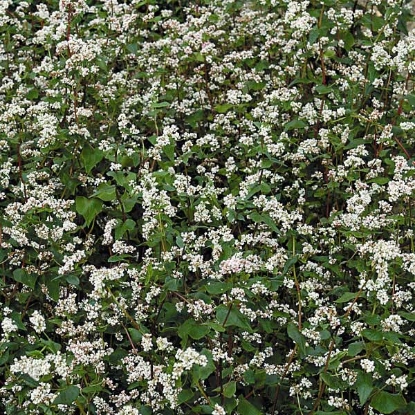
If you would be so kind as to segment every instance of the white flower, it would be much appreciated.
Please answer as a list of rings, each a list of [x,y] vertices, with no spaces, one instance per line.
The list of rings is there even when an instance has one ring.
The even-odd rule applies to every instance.
[[[367,372],[367,373],[371,373],[375,371],[375,367],[374,362],[368,359],[362,359],[360,363],[361,366],[363,370]]]
[[[38,310],[35,310],[29,320],[33,327],[37,334],[38,333],[42,333],[46,328],[46,324],[45,319],[40,313]]]

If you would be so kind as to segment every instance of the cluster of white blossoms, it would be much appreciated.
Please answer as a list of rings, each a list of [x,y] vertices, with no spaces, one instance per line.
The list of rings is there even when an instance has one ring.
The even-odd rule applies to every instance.
[[[414,163],[415,99],[415,30],[410,28],[411,11],[409,2],[370,0],[364,2],[289,0],[238,1],[68,0],[21,1],[0,0],[0,219],[0,413],[21,415],[82,414],[109,415],[267,413],[382,413],[380,401],[389,397],[395,411],[412,412],[415,317]]]

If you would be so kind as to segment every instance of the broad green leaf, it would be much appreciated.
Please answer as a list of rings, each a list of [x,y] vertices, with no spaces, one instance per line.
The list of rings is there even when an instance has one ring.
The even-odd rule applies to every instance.
[[[175,151],[175,146],[174,144],[170,144],[163,147],[163,151],[164,153],[170,161],[174,161]]]
[[[137,43],[133,43],[131,44],[127,44],[126,47],[129,52],[133,54],[137,54],[138,49],[138,45]]]
[[[128,331],[132,341],[137,344],[141,342],[142,338],[142,333],[138,330],[134,328],[128,328]]]
[[[358,293],[345,292],[341,297],[334,301],[337,303],[342,303],[349,302],[353,300],[357,297]]]
[[[320,376],[326,385],[333,389],[342,389],[343,387],[343,382],[337,377],[325,372],[321,372],[323,373],[320,373]]]
[[[98,187],[96,191],[92,196],[100,199],[104,201],[114,201],[116,198],[116,189],[114,185],[110,185],[106,183],[101,183]]]
[[[206,286],[206,291],[210,294],[216,295],[218,294],[222,294],[232,289],[233,285],[231,283],[216,281],[214,282],[209,282]]]
[[[124,254],[120,255],[114,255],[109,257],[107,261],[110,263],[119,262],[121,262],[128,258],[130,258],[133,256],[128,254],[127,254]]]
[[[77,213],[83,216],[86,222],[87,226],[89,226],[98,214],[102,211],[103,201],[97,198],[87,198],[83,196],[77,196],[75,205]]]
[[[397,313],[405,319],[409,321],[415,321],[415,313],[413,312],[406,312],[402,311]]]
[[[13,321],[20,330],[26,330],[26,328],[22,321],[22,315],[20,312],[14,311],[13,311],[10,316]]]
[[[29,90],[27,94],[26,93],[26,98],[29,100],[35,99],[39,97],[39,93],[38,90],[33,88],[34,89]]]
[[[238,409],[238,413],[241,415],[262,415],[263,413],[259,410],[252,404],[241,395],[240,395],[238,399],[239,401],[237,409]]]
[[[194,392],[189,389],[184,389],[179,393],[178,398],[178,405],[180,405],[190,400],[194,396]]]
[[[229,306],[221,305],[217,307],[216,313],[216,317],[219,322],[225,327],[235,326],[241,328],[250,332],[252,331],[248,318],[244,315],[234,306],[229,310]]]
[[[332,92],[332,88],[325,85],[318,85],[315,87],[315,91],[320,94],[327,94],[331,92]]]
[[[13,271],[13,276],[14,280],[23,284],[33,289],[34,289],[36,284],[37,276],[29,273],[24,269],[17,269]]]
[[[365,347],[364,342],[358,341],[360,342],[356,342],[349,344],[348,349],[348,355],[353,357],[359,354],[364,348]]]
[[[268,225],[271,230],[272,230],[278,234],[280,234],[280,230],[273,219],[267,214],[266,213],[260,214],[259,213],[255,211],[251,213],[250,218],[252,220],[257,223],[264,223]]]
[[[367,400],[372,392],[374,388],[373,383],[373,378],[371,374],[360,371],[358,374],[356,382],[357,391],[359,398],[360,404],[363,405]]]
[[[8,350],[4,351],[6,352],[0,354],[0,366],[2,366],[8,362],[10,354]]]
[[[197,384],[200,380],[204,380],[206,379],[215,371],[216,367],[213,361],[212,356],[212,352],[208,350],[204,349],[203,348],[202,353],[202,354],[206,356],[208,358],[208,362],[206,366],[201,366],[197,365],[193,366],[191,373],[192,373],[192,383],[193,385]]]
[[[153,103],[152,102],[151,107],[155,109],[160,108],[165,108],[170,106],[171,104],[168,102],[164,101],[164,102]]]
[[[51,298],[55,301],[59,301],[59,289],[60,285],[61,277],[57,277],[59,278],[47,278],[45,283],[48,290],[48,294],[50,298]]]
[[[375,330],[371,329],[366,329],[362,330],[362,335],[367,339],[374,342],[378,342],[382,341],[383,337],[383,333],[380,331]]]
[[[66,277],[65,275],[65,280],[70,284],[75,286],[79,286],[80,281],[78,277],[74,275],[67,275]]]
[[[53,404],[58,405],[58,404],[67,405],[71,405],[78,397],[80,393],[80,389],[76,386],[74,385],[70,385],[61,391],[58,396],[57,396],[53,402]]]
[[[60,343],[53,342],[52,340],[40,339],[40,342],[43,344],[51,351],[55,354],[59,351],[60,351],[62,346],[61,345]]]
[[[346,51],[350,51],[355,43],[355,40],[351,32],[350,31],[346,31],[341,33],[341,39],[342,39],[344,43],[344,47]]]
[[[137,204],[138,199],[137,196],[131,197],[131,199],[126,191],[121,197],[121,201],[124,208],[124,212],[127,213],[131,212],[133,209]]]
[[[258,91],[262,90],[265,87],[266,83],[264,82],[262,82],[248,81],[246,84],[249,90]]]
[[[202,121],[205,117],[204,112],[203,110],[197,110],[197,111],[193,113],[186,117],[186,119],[185,119],[187,123],[194,127],[196,127],[198,122]]]
[[[131,231],[136,227],[136,223],[134,220],[130,219],[126,219],[123,223],[115,227],[115,238],[116,240],[120,240],[124,235],[127,231]]]
[[[243,375],[244,381],[246,384],[251,385],[255,383],[256,381],[255,377],[255,373],[252,369],[248,369],[250,370],[245,371]]]
[[[376,410],[384,414],[391,414],[397,410],[404,408],[406,406],[406,402],[401,394],[393,394],[383,391],[378,391],[373,397],[370,402],[370,405]]]
[[[216,112],[221,113],[225,113],[234,106],[231,104],[220,104],[222,105],[217,105],[215,108]]]
[[[181,338],[186,341],[187,337],[191,337],[193,339],[198,340],[206,336],[206,334],[210,331],[210,327],[201,324],[197,322],[192,319],[187,319],[178,329],[178,333]]]
[[[304,121],[300,120],[294,120],[285,124],[284,129],[284,131],[288,131],[296,129],[302,129],[306,127],[307,125]]]
[[[80,155],[81,160],[86,172],[89,174],[94,167],[103,159],[104,155],[102,151],[97,148],[93,148],[89,145],[86,145],[83,149]]]
[[[298,257],[299,256],[295,255],[286,262],[284,267],[283,274],[284,276],[292,266],[298,262]]]
[[[415,107],[415,94],[409,94],[404,98],[406,98],[411,105],[411,106]]]
[[[236,391],[236,382],[234,381],[233,381],[226,383],[223,387],[223,395],[228,398],[229,398],[233,397]]]
[[[389,183],[390,179],[391,178],[385,177],[376,177],[369,180],[367,181],[370,183],[375,183],[379,185],[383,185]]]
[[[287,333],[290,338],[297,344],[299,348],[302,353],[305,353],[305,347],[306,343],[304,335],[301,334],[298,328],[294,323],[290,322],[287,326]]]

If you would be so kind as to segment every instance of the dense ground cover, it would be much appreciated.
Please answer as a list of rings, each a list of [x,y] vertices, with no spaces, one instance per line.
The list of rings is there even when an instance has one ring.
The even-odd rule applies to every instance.
[[[43,2],[2,0],[0,4],[1,27],[0,64],[0,259],[1,269],[0,412],[14,415],[47,414],[131,415],[166,414],[299,414],[304,415],[413,414],[415,410],[414,370],[415,348],[414,146],[415,142],[415,33],[407,28],[413,17],[407,1],[240,1],[236,0],[188,1],[47,0]]]

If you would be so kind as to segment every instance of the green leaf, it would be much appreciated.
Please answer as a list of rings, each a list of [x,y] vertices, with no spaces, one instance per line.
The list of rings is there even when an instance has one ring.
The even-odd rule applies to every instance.
[[[196,385],[200,380],[204,380],[206,379],[215,371],[216,367],[214,363],[212,357],[212,353],[208,350],[203,348],[202,353],[202,354],[206,356],[208,358],[208,362],[206,366],[204,366],[194,365],[191,371],[192,375],[192,385]]]
[[[337,303],[343,303],[351,301],[355,299],[358,295],[358,293],[345,292],[341,297],[334,301]]]
[[[333,389],[342,389],[343,387],[343,382],[337,377],[329,374],[325,372],[321,372],[323,373],[320,373],[320,376],[326,385]]]
[[[13,311],[11,315],[11,318],[16,325],[20,330],[22,330],[26,331],[26,328],[22,321],[22,315],[20,312],[14,311]]]
[[[231,104],[220,104],[222,105],[218,105],[215,107],[215,111],[219,113],[225,113],[234,106]]]
[[[55,354],[59,351],[60,351],[62,347],[60,343],[53,342],[52,340],[40,339],[40,342],[43,344],[51,351]]]
[[[175,146],[174,144],[170,144],[163,147],[163,151],[164,153],[170,161],[174,161],[175,151]]]
[[[352,34],[350,31],[346,31],[341,33],[341,39],[342,39],[344,43],[344,47],[346,51],[350,51],[355,43],[355,40]]]
[[[309,44],[312,45],[313,45],[320,36],[324,33],[323,30],[317,27],[315,27],[310,31],[309,36]]]
[[[59,299],[60,291],[59,293],[60,282],[60,278],[53,278],[51,279],[47,279],[46,282],[46,286],[48,290],[48,294],[50,298],[51,298],[55,301],[58,301]]]
[[[186,340],[188,336],[193,339],[198,340],[206,336],[206,334],[211,330],[208,326],[198,323],[192,319],[187,319],[178,329],[178,333],[181,339]]]
[[[373,378],[371,374],[360,371],[358,374],[356,382],[357,391],[359,398],[360,403],[362,406],[366,402],[374,388],[373,385]]]
[[[290,322],[287,326],[287,333],[290,338],[297,344],[299,348],[302,353],[305,353],[305,345],[306,343],[304,335],[300,333],[298,328],[294,323]]]
[[[285,124],[284,129],[284,131],[288,131],[296,129],[302,129],[306,127],[307,125],[304,121],[300,120],[294,120]]]
[[[133,256],[128,254],[123,254],[121,255],[114,255],[109,257],[107,261],[110,263],[125,261],[125,259],[130,258]]]
[[[13,271],[13,276],[14,280],[23,284],[33,289],[35,288],[36,280],[37,280],[37,276],[29,273],[24,269],[17,269]]]
[[[185,120],[188,124],[190,124],[194,129],[197,125],[197,124],[205,118],[204,113],[204,111],[200,109],[186,117]]]
[[[241,395],[240,395],[238,399],[239,401],[237,409],[238,409],[238,413],[241,415],[262,415],[262,412],[260,411],[253,405]]]
[[[359,354],[364,348],[364,342],[358,341],[360,342],[356,342],[349,344],[348,349],[348,355],[353,357]]]
[[[298,257],[299,256],[295,255],[286,262],[284,267],[283,274],[284,276],[292,266],[298,262]]]
[[[121,197],[121,201],[124,207],[124,212],[127,213],[131,212],[137,203],[138,198],[135,196],[131,198],[129,197],[127,192],[125,192]]]
[[[371,329],[365,329],[363,330],[362,331],[362,335],[369,340],[374,342],[378,342],[382,341],[383,337],[383,333],[379,331]]]
[[[399,315],[405,319],[409,321],[415,321],[415,313],[400,311],[402,312],[398,312]]]
[[[120,240],[127,231],[131,231],[136,227],[136,223],[134,220],[130,219],[125,219],[127,220],[120,225],[115,227],[115,238],[116,240]]]
[[[116,189],[114,185],[110,185],[106,183],[101,183],[98,187],[96,191],[92,196],[100,199],[104,201],[112,201],[116,199]]]
[[[371,400],[370,405],[376,410],[384,414],[390,414],[397,410],[404,408],[406,406],[406,402],[401,394],[392,394],[384,391],[380,391],[375,394]]]
[[[171,104],[168,102],[164,101],[164,102],[153,103],[152,102],[151,107],[155,109],[160,108],[165,108],[170,106]]]
[[[26,98],[29,100],[35,99],[39,97],[39,93],[38,90],[33,88],[34,89],[30,89],[26,95]]]
[[[332,88],[325,85],[318,85],[315,87],[315,91],[320,94],[327,94],[331,92],[332,92]]]
[[[67,275],[66,277],[65,275],[65,280],[70,284],[75,286],[79,286],[80,281],[78,277],[74,275]]]
[[[138,49],[138,45],[137,43],[133,43],[131,44],[127,44],[126,47],[129,52],[133,54],[137,54]]]
[[[180,405],[190,400],[194,396],[194,392],[189,389],[184,389],[179,393],[178,398],[178,405]]]
[[[89,174],[94,167],[103,159],[104,155],[104,153],[100,150],[98,148],[94,148],[89,145],[86,145],[83,149],[80,155],[81,160],[86,171]]]
[[[142,333],[138,330],[134,328],[128,328],[129,333],[132,341],[137,344],[141,342],[142,338]]]
[[[80,393],[80,389],[76,386],[75,385],[71,385],[66,388],[62,390],[53,402],[53,404],[58,405],[58,404],[67,405],[71,405],[78,397]]]
[[[102,211],[103,201],[97,198],[92,198],[90,199],[83,196],[77,196],[75,205],[77,213],[83,216],[88,227],[98,214]]]
[[[249,369],[243,373],[244,382],[249,385],[250,385],[254,384],[256,380],[255,379],[255,373],[253,370]]]
[[[176,238],[176,243],[179,248],[183,248],[184,246],[184,242],[181,236],[179,234]]]
[[[250,218],[252,220],[257,223],[264,223],[269,226],[270,229],[278,234],[280,234],[280,230],[273,219],[267,214],[259,214],[259,213],[255,211],[251,213]]]
[[[10,354],[8,350],[7,349],[4,353],[0,354],[0,366],[2,366],[8,362]]]
[[[236,382],[234,381],[230,381],[232,382],[229,382],[224,385],[223,386],[223,395],[228,398],[229,398],[233,397],[236,391]]]
[[[390,178],[386,177],[376,177],[369,180],[367,181],[370,183],[375,183],[379,185],[384,185],[390,182]]]
[[[248,318],[244,315],[237,309],[233,306],[229,311],[229,306],[221,305],[217,307],[216,313],[216,317],[220,324],[221,324],[225,327],[235,326],[241,328],[250,332],[253,332],[249,322]]]
[[[415,94],[409,94],[404,97],[408,100],[409,104],[413,107],[415,107]]]
[[[213,282],[209,282],[206,286],[206,291],[210,294],[216,295],[225,293],[225,292],[229,291],[233,287],[232,283],[223,282],[217,281]]]

